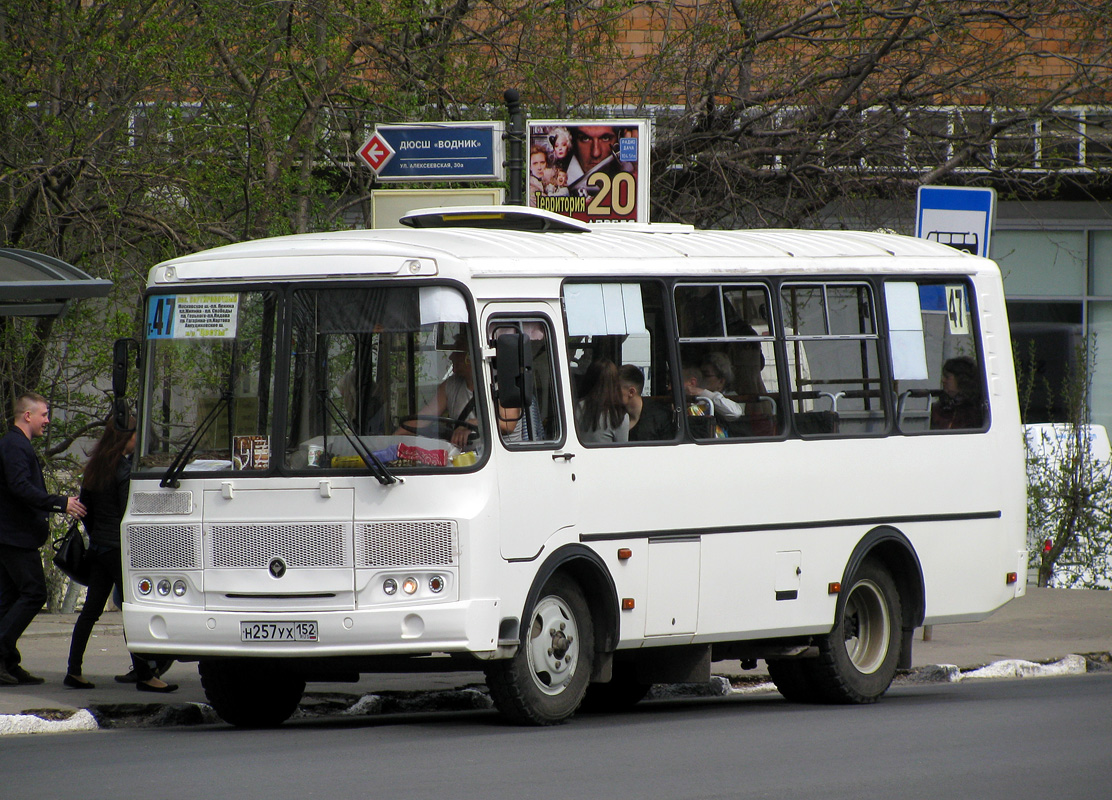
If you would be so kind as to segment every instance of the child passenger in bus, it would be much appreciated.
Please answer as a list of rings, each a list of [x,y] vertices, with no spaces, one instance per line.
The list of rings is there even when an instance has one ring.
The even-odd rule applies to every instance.
[[[688,422],[691,433],[696,439],[715,438],[727,438],[728,434],[725,428],[717,419],[716,411],[709,392],[701,386],[702,372],[696,367],[687,367],[682,370],[683,385],[686,403],[686,413],[689,418]]]
[[[730,388],[733,380],[733,370],[728,358],[721,352],[715,351],[706,355],[698,371],[699,379],[692,392],[694,396],[706,398],[712,403],[715,417],[725,421],[734,421],[744,416],[744,409],[742,405],[726,397],[724,393]],[[687,385],[687,373],[685,369],[685,388]]]

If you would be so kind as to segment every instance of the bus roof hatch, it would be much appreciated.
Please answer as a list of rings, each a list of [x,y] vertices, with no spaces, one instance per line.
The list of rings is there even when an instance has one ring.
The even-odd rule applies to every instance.
[[[401,218],[401,223],[414,228],[447,228],[458,227],[545,232],[585,232],[591,229],[591,224],[546,210],[522,206],[496,205],[481,206],[454,206],[419,209],[412,211]]]

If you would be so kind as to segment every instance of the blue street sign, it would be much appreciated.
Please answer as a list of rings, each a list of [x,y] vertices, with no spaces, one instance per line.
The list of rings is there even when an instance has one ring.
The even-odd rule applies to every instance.
[[[968,253],[987,257],[989,253],[990,236],[994,219],[996,195],[993,189],[953,187],[920,186],[918,192],[918,205],[916,219],[916,236],[946,244]]]
[[[503,134],[504,124],[500,122],[478,122],[474,123],[436,123],[405,125],[380,125],[359,151],[359,155],[374,170],[381,181],[399,181],[504,180]]]

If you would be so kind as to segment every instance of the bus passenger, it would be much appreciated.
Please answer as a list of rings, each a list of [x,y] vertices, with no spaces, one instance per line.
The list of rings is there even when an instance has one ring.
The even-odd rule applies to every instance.
[[[630,418],[622,401],[619,385],[618,369],[612,360],[600,358],[591,362],[585,374],[581,388],[582,396],[577,404],[576,417],[581,441],[585,443],[614,442],[627,442],[629,437]]]
[[[707,354],[702,363],[699,370],[701,378],[698,385],[698,396],[705,397],[713,403],[715,416],[723,420],[732,421],[739,419],[745,413],[742,405],[726,397],[723,393],[733,384],[733,368],[725,354],[718,351]]]
[[[672,439],[675,431],[671,409],[660,402],[642,395],[645,381],[644,375],[640,368],[632,364],[624,364],[619,370],[619,381],[622,400],[630,420],[629,441],[655,441]]]
[[[693,367],[685,367],[682,373],[687,415],[690,429],[694,438],[727,438],[728,434],[725,428],[717,422],[716,416],[717,410],[714,406],[711,393],[700,385],[704,377],[700,369]]]
[[[535,396],[529,403],[529,414],[522,414],[520,409],[507,409],[498,404],[497,409],[499,430],[503,440],[508,443],[518,443],[534,441],[542,441],[547,438],[539,411],[539,406]]]
[[[981,384],[975,360],[968,356],[959,356],[947,360],[943,366],[941,384],[942,391],[941,396],[931,409],[931,429],[939,430],[981,428],[984,422]]]
[[[765,359],[760,344],[752,341],[733,345],[731,349],[732,364],[736,378],[732,387],[745,402],[746,423],[748,428],[746,435],[759,436],[775,436],[778,429],[773,404],[767,398],[769,393],[765,386],[762,375],[765,365]]]

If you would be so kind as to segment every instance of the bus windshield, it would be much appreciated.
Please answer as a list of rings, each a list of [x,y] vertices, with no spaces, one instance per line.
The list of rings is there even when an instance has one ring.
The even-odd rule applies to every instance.
[[[154,295],[147,300],[148,371],[136,470],[169,470],[167,478],[190,472],[227,471],[260,474],[276,469],[370,471],[386,484],[394,471],[472,465],[482,453],[484,436],[474,402],[475,363],[466,301],[456,288],[428,285],[419,287],[296,288],[284,295],[276,291],[247,291],[222,294]],[[290,345],[277,345],[287,318]]]

